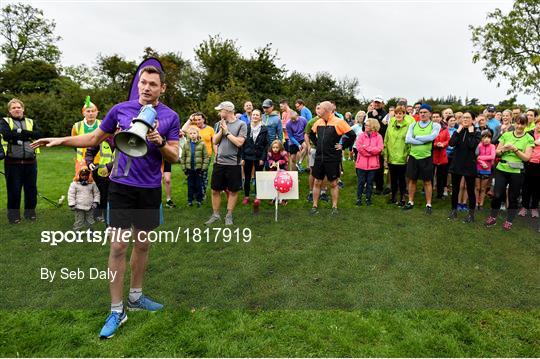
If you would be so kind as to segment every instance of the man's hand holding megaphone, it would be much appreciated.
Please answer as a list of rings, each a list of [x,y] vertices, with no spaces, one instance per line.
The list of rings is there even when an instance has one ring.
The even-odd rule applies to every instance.
[[[158,148],[163,147],[166,143],[165,139],[161,136],[157,130],[159,125],[159,121],[157,120],[154,122],[156,123],[155,127],[147,132],[147,140],[152,143]]]

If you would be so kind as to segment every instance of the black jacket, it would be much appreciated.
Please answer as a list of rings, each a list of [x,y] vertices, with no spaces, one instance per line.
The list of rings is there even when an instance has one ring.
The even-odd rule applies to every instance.
[[[242,158],[244,160],[265,160],[268,146],[268,130],[266,126],[262,125],[258,136],[257,137],[255,143],[253,140],[251,130],[251,125],[247,125],[247,135],[246,140],[243,147]]]
[[[481,140],[481,133],[476,129],[471,133],[466,129],[462,129],[462,132],[455,131],[449,141],[449,146],[454,146],[453,159],[448,172],[466,176],[477,176],[476,161],[477,159],[476,150]]]

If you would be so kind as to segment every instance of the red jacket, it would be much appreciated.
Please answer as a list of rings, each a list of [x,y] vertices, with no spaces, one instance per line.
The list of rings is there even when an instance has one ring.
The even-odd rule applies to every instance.
[[[448,163],[447,150],[446,152],[450,138],[449,132],[447,128],[445,128],[440,131],[438,135],[433,142],[433,150],[432,157],[434,165],[442,165]],[[443,147],[437,147],[436,144],[440,142],[443,144]]]

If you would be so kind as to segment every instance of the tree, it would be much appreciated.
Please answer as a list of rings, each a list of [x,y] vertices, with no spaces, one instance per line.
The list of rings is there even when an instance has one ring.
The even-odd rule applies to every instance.
[[[504,15],[500,9],[488,14],[488,24],[477,27],[470,26],[472,33],[472,41],[475,48],[473,62],[484,62],[483,71],[489,81],[497,79],[497,84],[499,88],[501,78],[510,81],[510,87],[506,94],[515,94],[521,91],[527,94],[533,94],[540,102],[540,2],[536,0],[516,0],[511,11]]]
[[[53,80],[59,77],[58,71],[54,65],[41,60],[34,60],[32,61],[26,61],[6,66],[0,72],[0,93],[8,92],[17,93],[48,92],[53,85],[52,79]]]
[[[220,35],[215,35],[204,41],[195,49],[196,59],[199,66],[199,70],[201,86],[201,93],[205,94],[212,91],[224,91],[230,80],[235,78],[235,76],[238,72],[238,67],[241,60],[241,56],[235,41],[228,39],[223,40]]]
[[[53,33],[56,25],[54,21],[45,19],[42,10],[23,4],[12,4],[6,6],[1,10],[0,19],[0,34],[5,41],[0,47],[0,52],[6,56],[8,65],[13,65],[24,61],[37,60],[41,60],[55,64],[59,61],[60,55],[60,51],[55,43],[61,39]]]

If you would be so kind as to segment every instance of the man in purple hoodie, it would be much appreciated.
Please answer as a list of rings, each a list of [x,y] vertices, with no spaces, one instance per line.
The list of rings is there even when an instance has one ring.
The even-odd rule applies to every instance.
[[[292,164],[295,164],[299,172],[303,172],[303,168],[301,164],[305,152],[304,137],[304,133],[307,121],[304,117],[298,116],[298,113],[294,111],[291,111],[291,116],[290,120],[286,123],[286,129],[288,134],[289,148],[290,157],[289,158],[289,170],[293,170]]]
[[[156,228],[161,223],[161,183],[162,179],[161,166],[163,160],[173,163],[178,160],[180,122],[177,113],[159,101],[160,95],[165,92],[165,75],[162,70],[150,65],[141,69],[138,85],[139,99],[120,103],[112,107],[98,128],[92,132],[84,135],[59,138],[43,138],[32,143],[32,148],[62,146],[84,148],[97,146],[115,133],[118,126],[122,131],[130,128],[132,119],[136,117],[144,105],[152,105],[157,114],[156,127],[148,131],[147,138],[148,151],[145,156],[131,159],[121,152],[115,154],[115,164],[110,174],[109,197],[109,225],[113,230],[114,235],[110,242],[110,249],[108,265],[108,272],[115,274],[110,283],[111,311],[100,333],[100,339],[111,338],[127,319],[123,303],[124,276],[126,269],[126,259],[129,243],[134,243],[130,258],[131,274],[130,289],[126,309],[156,311],[164,306],[142,294],[142,285],[148,260],[149,250],[148,232]]]

